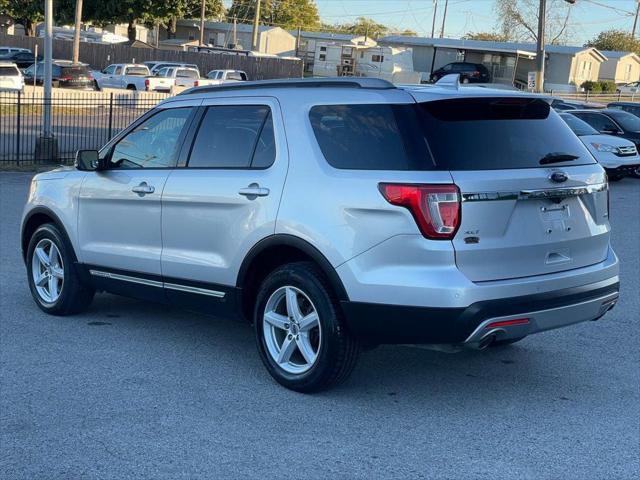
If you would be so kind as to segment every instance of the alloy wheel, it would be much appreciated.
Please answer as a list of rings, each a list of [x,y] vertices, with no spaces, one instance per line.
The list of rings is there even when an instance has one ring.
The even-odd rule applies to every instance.
[[[46,303],[55,303],[58,299],[62,291],[64,280],[64,267],[61,254],[58,248],[52,240],[48,239],[43,239],[38,242],[33,252],[32,265],[32,277],[37,292],[40,298]]]
[[[283,286],[274,291],[269,298],[264,309],[262,330],[267,350],[273,361],[286,372],[293,374],[302,374],[310,370],[317,360],[320,349],[322,332],[317,310],[307,295],[301,289],[291,286]]]

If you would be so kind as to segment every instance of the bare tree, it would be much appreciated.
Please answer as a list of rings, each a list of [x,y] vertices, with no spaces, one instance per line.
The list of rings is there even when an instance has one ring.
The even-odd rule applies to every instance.
[[[537,28],[539,8],[539,0],[495,0],[495,10],[499,18],[499,27],[502,35],[510,40],[532,42],[537,42]],[[546,44],[563,44],[569,35],[571,5],[562,0],[547,0],[546,31]]]

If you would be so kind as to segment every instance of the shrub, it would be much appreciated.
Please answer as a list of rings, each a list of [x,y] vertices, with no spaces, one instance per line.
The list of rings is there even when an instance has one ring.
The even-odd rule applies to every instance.
[[[584,90],[589,92],[592,93],[600,93],[602,92],[602,88],[600,83],[599,82],[591,81],[584,81],[581,86]]]
[[[601,81],[600,83],[601,91],[604,93],[615,93],[617,88],[615,82],[611,81]]]

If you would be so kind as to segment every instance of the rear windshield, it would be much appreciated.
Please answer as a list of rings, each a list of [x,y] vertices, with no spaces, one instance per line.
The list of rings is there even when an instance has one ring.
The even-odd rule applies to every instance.
[[[82,76],[86,76],[89,74],[89,70],[87,67],[79,66],[75,66],[73,67],[64,67],[61,69],[62,75],[75,77]]]
[[[199,78],[199,76],[198,72],[194,70],[180,69],[179,71],[178,69],[176,76],[182,78],[195,78],[195,79]]]
[[[126,71],[126,75],[139,76],[148,76],[149,72],[148,68],[144,67],[127,67]]]
[[[0,66],[0,76],[17,76],[19,75],[19,71],[14,67],[10,66]]]
[[[414,104],[325,105],[312,107],[310,114],[311,123],[322,152],[329,164],[337,168],[379,170],[484,170],[540,167],[543,157],[569,155],[579,157],[572,161],[558,162],[552,166],[591,164],[595,162],[582,143],[544,100],[529,98],[487,98],[461,98]]]

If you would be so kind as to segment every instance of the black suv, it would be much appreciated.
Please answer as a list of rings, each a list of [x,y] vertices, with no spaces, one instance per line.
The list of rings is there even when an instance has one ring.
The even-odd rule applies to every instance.
[[[435,82],[444,76],[450,74],[460,74],[460,83],[486,83],[490,82],[490,74],[488,70],[484,65],[480,64],[464,62],[455,62],[446,65],[438,69],[432,73],[430,78],[432,82]]]
[[[64,60],[54,60],[52,68],[52,87],[58,87],[76,89],[95,89],[95,83],[89,67],[85,64],[73,64],[72,62]],[[34,83],[34,77],[36,85],[42,85],[44,80],[44,62],[40,62],[32,65],[24,71],[25,83],[29,85]]]
[[[23,69],[33,65],[36,60],[34,54],[30,52],[26,51],[17,51],[19,52],[14,52],[7,55],[3,55],[0,59],[3,61],[6,61],[14,63],[19,67],[17,68]],[[42,55],[38,55],[38,60],[42,59]]]
[[[623,110],[624,111],[632,114],[640,118],[640,103],[636,102],[620,102],[613,102],[608,104],[608,108],[611,109]]]

